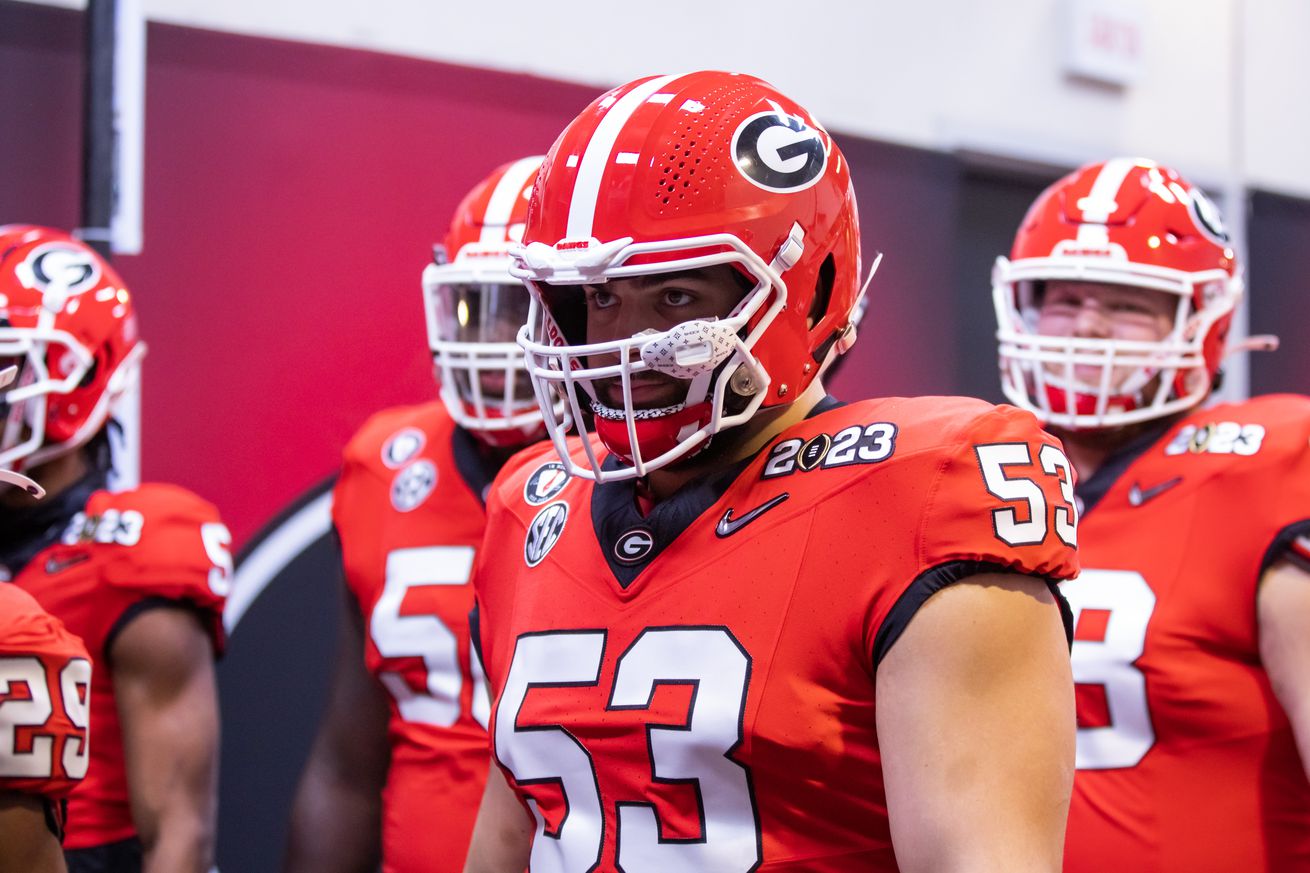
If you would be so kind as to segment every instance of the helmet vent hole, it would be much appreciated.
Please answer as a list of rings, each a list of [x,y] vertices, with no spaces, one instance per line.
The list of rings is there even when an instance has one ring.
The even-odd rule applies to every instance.
[[[815,286],[814,298],[807,319],[810,330],[821,321],[828,313],[829,304],[835,280],[835,262],[834,257],[830,252],[820,267]]]

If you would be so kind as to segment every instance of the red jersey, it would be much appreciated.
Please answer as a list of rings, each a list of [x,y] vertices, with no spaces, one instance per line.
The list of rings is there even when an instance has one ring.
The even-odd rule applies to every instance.
[[[134,837],[119,722],[108,655],[113,639],[135,615],[161,601],[188,603],[203,616],[217,652],[223,645],[222,610],[231,574],[230,536],[213,506],[184,489],[172,485],[150,484],[120,494],[97,490],[67,524],[59,540],[38,552],[12,580],[84,641],[97,667],[92,678],[90,717],[95,730],[86,777],[69,798],[66,849],[93,847]]]
[[[88,761],[88,708],[92,667],[84,645],[55,618],[45,612],[31,596],[12,585],[0,584],[0,793],[28,793],[54,799],[65,797],[86,774]]]
[[[958,397],[872,400],[820,412],[780,434],[758,456],[689,484],[644,517],[637,511],[632,481],[601,484],[578,478],[540,487],[555,465],[548,447],[523,452],[498,479],[490,499],[487,541],[476,574],[479,634],[494,700],[492,730],[495,757],[538,821],[530,869],[625,871],[895,871],[874,717],[876,666],[928,596],[945,585],[981,572],[1010,571],[1057,580],[1077,574],[1072,478],[1064,453],[1028,413]]]
[[[467,619],[474,600],[469,576],[486,521],[481,492],[490,484],[471,435],[456,427],[440,402],[383,411],[370,419],[347,447],[333,502],[333,518],[341,542],[346,582],[364,616],[366,667],[389,692],[391,761],[383,794],[383,870],[387,873],[461,871],[488,767],[486,730],[488,701],[481,672],[472,661]]]
[[[1073,658],[1078,704],[1078,768],[1068,830],[1065,870],[1074,873],[1109,871],[1310,871],[1310,791],[1287,717],[1271,689],[1259,656],[1256,608],[1257,584],[1263,570],[1310,530],[1310,399],[1266,397],[1189,413],[1136,455],[1131,448],[1078,488],[1089,504],[1080,532],[1082,576],[1062,588],[1077,616]]]

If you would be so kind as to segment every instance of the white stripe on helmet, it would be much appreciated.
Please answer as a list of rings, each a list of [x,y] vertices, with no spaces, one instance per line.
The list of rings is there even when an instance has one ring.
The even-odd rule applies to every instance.
[[[602,176],[609,163],[610,155],[625,125],[641,106],[660,92],[662,88],[682,75],[681,74],[658,77],[638,85],[610,106],[587,145],[580,163],[571,200],[566,233],[567,239],[590,239],[592,235]]]
[[[484,244],[502,243],[506,241],[506,234],[516,202],[524,187],[535,175],[542,161],[542,156],[534,156],[517,161],[508,168],[497,184],[489,200],[483,220],[479,241]]]
[[[1078,242],[1087,245],[1105,244],[1108,238],[1105,224],[1118,208],[1116,196],[1130,172],[1143,162],[1138,158],[1117,158],[1106,161],[1087,195],[1074,204],[1082,214],[1082,222],[1078,234]]]

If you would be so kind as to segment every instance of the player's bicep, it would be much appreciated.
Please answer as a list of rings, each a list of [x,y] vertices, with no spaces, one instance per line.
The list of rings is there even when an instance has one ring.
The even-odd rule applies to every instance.
[[[44,801],[41,797],[12,793],[0,793],[0,873],[65,873],[66,869],[59,841],[48,824]]]
[[[324,722],[310,759],[327,767],[335,778],[344,780],[357,787],[379,791],[385,779],[388,757],[387,726],[389,713],[386,692],[369,672],[365,663],[363,618],[355,598],[347,591],[344,596],[330,693]]]
[[[326,713],[302,773],[291,812],[283,873],[346,871],[376,869],[381,849],[381,796],[390,757],[387,729],[389,709],[384,691],[367,669],[364,661],[363,620],[355,597],[348,591],[344,593],[336,659]]]
[[[1310,569],[1285,557],[1271,565],[1262,575],[1257,595],[1257,611],[1260,655],[1274,691],[1292,724],[1302,759],[1310,775]]]
[[[525,870],[528,864],[534,824],[500,769],[493,760],[490,766],[463,873],[500,873]]]
[[[184,606],[151,609],[135,617],[115,637],[109,656],[122,732],[134,820],[147,846],[157,835],[163,817],[186,818],[205,831],[213,828],[219,727],[216,684],[210,636],[194,611]]]
[[[1073,687],[1064,632],[1054,597],[1043,580],[1009,573],[971,576],[937,592],[923,604],[879,666],[876,675],[877,725],[893,840],[902,870],[1059,870],[1074,761],[1074,714]]]

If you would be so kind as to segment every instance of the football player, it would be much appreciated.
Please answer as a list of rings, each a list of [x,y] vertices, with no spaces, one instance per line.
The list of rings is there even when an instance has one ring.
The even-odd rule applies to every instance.
[[[1077,767],[1065,864],[1068,871],[1310,871],[1310,461],[1310,399],[1294,396],[1271,396],[1202,408],[1218,377],[1230,322],[1242,293],[1241,270],[1218,211],[1203,193],[1171,169],[1144,159],[1115,159],[1081,168],[1048,188],[1032,205],[1016,236],[1010,259],[999,258],[994,275],[1002,383],[1009,400],[1033,412],[1061,437],[1079,476],[1081,576],[1061,586],[1077,616],[1072,656],[1078,707]]]
[[[497,470],[513,452],[545,435],[516,335],[527,318],[528,292],[509,272],[509,245],[520,238],[532,183],[542,159],[538,155],[501,166],[467,195],[456,210],[437,261],[426,268],[422,281],[429,339],[440,384],[440,400],[382,411],[369,420],[347,447],[333,502],[334,523],[341,545],[349,601],[329,707],[297,792],[285,871],[293,873],[363,873],[381,868],[388,873],[460,871],[487,771],[487,699],[484,679],[472,655],[467,624],[473,597],[469,574],[485,525],[484,495]],[[544,489],[563,479],[562,466],[540,482]]]
[[[1077,573],[1071,472],[1058,444],[1027,413],[963,398],[892,398],[844,405],[826,395],[817,374],[852,344],[860,262],[855,196],[843,153],[808,111],[766,83],[739,73],[700,72],[642,78],[604,94],[567,127],[546,158],[533,193],[518,268],[533,293],[528,327],[520,335],[553,444],[516,455],[491,488],[486,547],[477,555],[475,627],[494,700],[490,730],[494,759],[466,871],[730,871],[1058,870],[1072,773],[1073,687],[1054,582]],[[565,438],[568,419],[595,422],[596,439]]]
[[[157,484],[128,488],[115,475],[135,467],[117,413],[134,389],[143,353],[130,294],[114,271],[90,248],[60,232],[35,226],[0,226],[0,358],[19,367],[18,380],[0,391],[0,467],[24,472],[49,492],[45,501],[30,506],[17,490],[0,494],[0,571],[84,641],[95,664],[89,710],[96,729],[84,779],[70,795],[65,847],[70,871],[209,871],[212,863],[218,727],[214,658],[223,643],[221,613],[231,568],[228,533],[212,505],[176,486]]]
[[[66,869],[60,844],[64,821],[64,801],[70,791],[86,774],[88,763],[88,723],[91,664],[84,646],[27,593],[12,585],[0,584],[0,873],[63,873]]]

